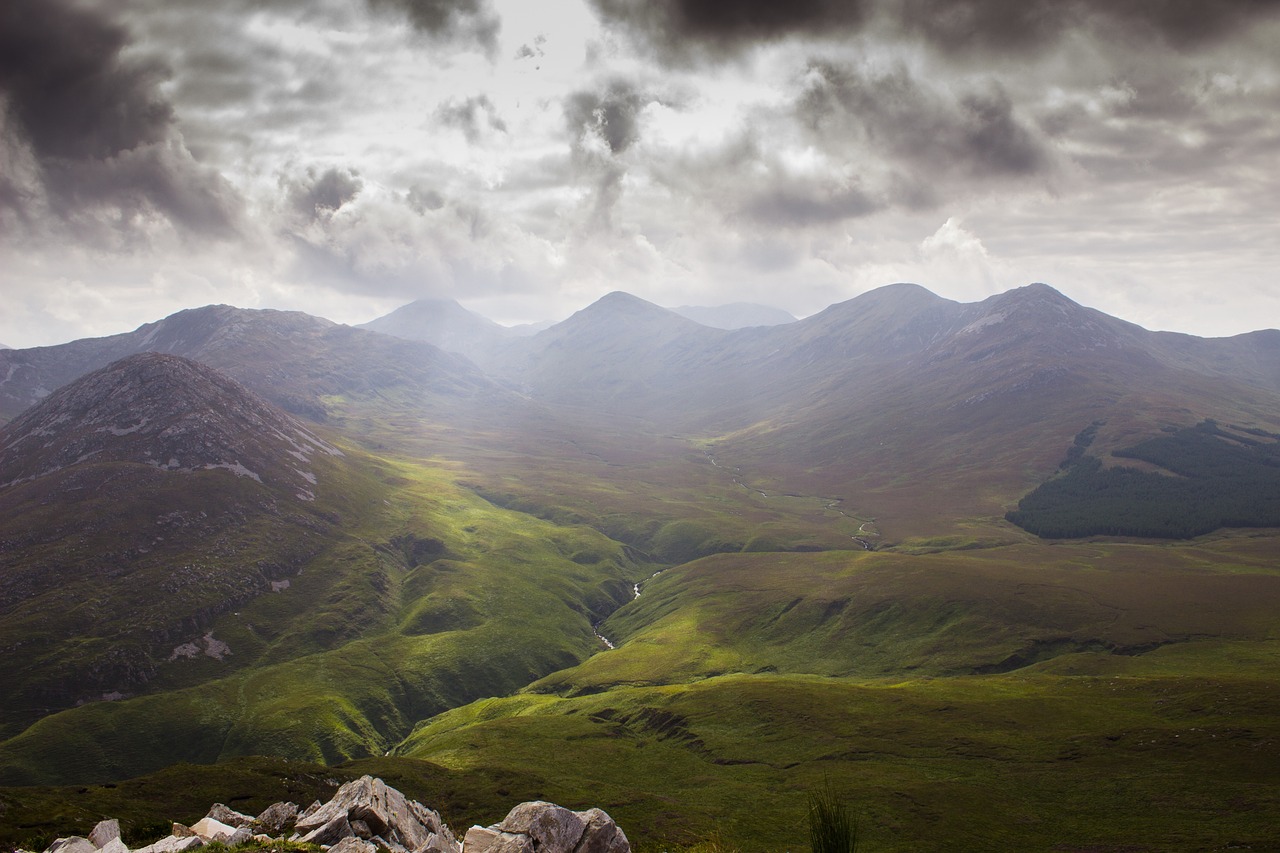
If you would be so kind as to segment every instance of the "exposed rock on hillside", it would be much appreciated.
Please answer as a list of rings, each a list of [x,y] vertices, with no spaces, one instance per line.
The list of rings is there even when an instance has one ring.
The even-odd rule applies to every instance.
[[[41,477],[85,461],[143,463],[174,472],[224,468],[237,476],[291,488],[300,499],[313,500],[316,477],[309,464],[314,455],[341,455],[341,451],[314,435],[297,421],[261,401],[232,379],[189,359],[156,353],[146,353],[122,359],[54,392],[39,405],[13,420],[0,435],[0,487]]]
[[[627,837],[608,815],[598,808],[578,813],[547,802],[524,803],[514,808],[502,822],[488,828],[474,827],[467,832],[465,844],[460,844],[436,811],[408,798],[376,777],[365,776],[342,786],[327,804],[315,803],[299,815],[296,804],[278,802],[253,819],[216,803],[206,817],[189,828],[175,823],[173,834],[133,853],[180,853],[216,842],[233,848],[250,841],[268,842],[282,836],[297,814],[290,840],[321,845],[333,853],[374,853],[378,850],[405,853],[514,853],[630,853]],[[131,853],[121,840],[117,820],[101,821],[89,837],[58,838],[44,853]]]
[[[210,367],[176,356],[147,352],[117,361],[62,388],[0,429],[0,644],[0,674],[11,699],[0,716],[0,731],[12,731],[30,721],[34,709],[66,708],[81,702],[128,698],[162,669],[190,670],[192,660],[242,661],[223,639],[211,635],[213,620],[259,596],[280,588],[328,545],[342,520],[333,510],[356,470],[350,459],[311,430]]]

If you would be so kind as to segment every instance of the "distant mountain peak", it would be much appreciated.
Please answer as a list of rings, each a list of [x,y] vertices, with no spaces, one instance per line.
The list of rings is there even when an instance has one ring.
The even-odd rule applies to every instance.
[[[162,470],[186,472],[221,468],[263,484],[290,487],[299,499],[312,500],[316,479],[308,464],[315,454],[342,455],[340,451],[315,436],[294,419],[271,406],[230,378],[191,359],[148,351],[121,359],[60,388],[0,430],[0,487],[32,480],[81,464],[111,462],[142,463]]]

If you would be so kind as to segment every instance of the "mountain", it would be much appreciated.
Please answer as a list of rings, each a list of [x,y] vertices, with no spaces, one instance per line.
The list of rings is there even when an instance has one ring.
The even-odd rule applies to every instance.
[[[339,451],[220,373],[183,357],[147,353],[127,357],[61,388],[12,421],[4,431],[5,443],[0,448],[0,487],[34,481],[78,464],[139,463],[170,471],[190,472],[217,468],[289,491],[304,500],[314,499],[315,476],[305,469],[313,454],[343,455]]]
[[[1,580],[0,634],[7,649],[2,676],[13,701],[5,707],[4,728],[32,718],[32,708],[49,709],[138,691],[178,659],[203,654],[219,659],[232,651],[206,630],[216,617],[274,589],[284,589],[339,533],[343,492],[353,485],[343,451],[217,371],[181,357],[149,353],[127,357],[62,387],[0,429],[0,551],[6,555]]]
[[[1078,432],[1099,420],[1095,451],[1105,453],[1133,444],[1164,426],[1189,426],[1206,417],[1266,431],[1277,428],[1280,333],[1261,332],[1217,341],[1151,332],[1077,304],[1047,285],[1034,284],[967,305],[943,299],[915,284],[898,284],[879,288],[791,324],[728,331],[706,328],[627,294],[613,294],[530,340],[521,362],[508,361],[506,375],[540,400],[642,420],[652,432],[697,436],[715,449],[715,457],[772,490],[856,498],[858,507],[898,536],[950,531],[960,518],[1000,518],[1014,501],[1053,471]]]
[[[445,409],[506,394],[467,359],[442,351],[426,342],[409,341],[337,324],[299,312],[241,309],[220,305],[182,311],[124,334],[48,347],[0,352],[0,416],[11,417],[69,381],[127,355],[143,352],[161,352],[189,357],[220,370],[286,410],[321,421],[348,400],[398,400],[407,405]]]
[[[124,358],[58,389],[0,430],[0,675],[7,687],[0,727],[0,779],[109,778],[115,767],[136,774],[175,763],[263,753],[328,760],[382,753],[424,715],[522,685],[589,655],[600,644],[590,626],[629,596],[624,550],[594,531],[565,529],[496,508],[453,484],[451,476],[345,449],[215,370],[183,357],[147,352]]]
[[[495,348],[514,334],[506,328],[464,308],[454,300],[421,299],[401,307],[389,314],[356,327],[406,339],[428,342],[444,350],[460,353],[478,362],[487,361]]]
[[[360,772],[443,781],[467,815],[500,796],[602,803],[648,846],[692,845],[717,833],[743,847],[803,824],[810,792],[827,785],[855,810],[874,849],[1190,849],[1271,844],[1280,771],[1280,702],[1276,674],[1280,541],[1271,512],[1280,508],[1280,331],[1210,340],[1150,331],[1083,306],[1041,283],[963,304],[903,282],[877,289],[790,324],[726,330],[708,327],[625,293],[614,293],[538,334],[505,340],[483,367],[427,344],[310,318],[214,307],[165,319],[128,336],[0,354],[15,420],[1,433],[0,542],[0,674],[8,688],[0,737],[0,782],[75,788],[0,789],[5,815],[81,810],[128,776],[131,796],[236,770],[236,797],[314,772],[294,762],[359,762]],[[185,350],[224,364],[243,386],[141,360],[57,392],[58,379],[115,348]],[[241,395],[244,391],[309,412],[306,424]],[[254,754],[289,760],[197,768]],[[1155,521],[1134,533],[1125,514]]]
[[[669,396],[668,389],[685,374],[698,369],[697,362],[683,363],[684,355],[697,360],[719,333],[628,293],[613,292],[552,327],[518,342],[497,369],[520,381],[535,398],[552,402],[605,407],[608,411],[629,412],[643,409],[649,401]]]
[[[734,329],[758,326],[774,326],[793,322],[797,319],[787,312],[770,306],[740,302],[718,306],[681,306],[670,309],[676,313],[707,326],[723,329]]]

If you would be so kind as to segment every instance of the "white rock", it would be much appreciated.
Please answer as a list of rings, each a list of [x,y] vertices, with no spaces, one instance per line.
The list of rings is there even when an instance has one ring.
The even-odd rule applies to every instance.
[[[100,821],[89,834],[88,839],[96,848],[104,848],[110,841],[120,839],[121,835],[119,823],[114,819]]]
[[[235,832],[236,828],[210,817],[205,817],[191,826],[191,831],[200,838],[206,841],[217,841],[227,843]]]

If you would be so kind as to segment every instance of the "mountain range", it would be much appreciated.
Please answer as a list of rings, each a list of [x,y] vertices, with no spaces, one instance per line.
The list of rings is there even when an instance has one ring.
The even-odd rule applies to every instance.
[[[954,303],[913,284],[891,284],[791,323],[739,307],[728,329],[616,292],[544,330],[513,333],[450,302],[419,301],[356,329],[299,313],[212,306],[184,311],[122,335],[0,353],[0,674],[9,688],[0,723],[0,782],[84,786],[259,754],[296,762],[388,761],[368,771],[481,774],[493,788],[469,793],[477,822],[502,790],[567,802],[587,797],[643,827],[647,842],[705,834],[728,815],[731,838],[767,838],[770,823],[803,815],[805,789],[825,776],[866,807],[870,837],[885,849],[1080,848],[1222,837],[1195,814],[1232,814],[1230,832],[1246,842],[1265,839],[1280,759],[1274,656],[1280,593],[1280,330],[1213,340],[1141,329],[1034,283],[975,303]],[[1155,818],[1117,818],[1115,797],[1135,806],[1160,795],[1172,803]],[[993,792],[1018,801],[1012,817],[973,814],[974,801]],[[1096,790],[1097,776],[1126,779],[1126,794]],[[2,789],[0,807],[28,797]]]

